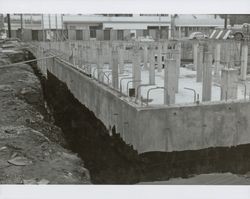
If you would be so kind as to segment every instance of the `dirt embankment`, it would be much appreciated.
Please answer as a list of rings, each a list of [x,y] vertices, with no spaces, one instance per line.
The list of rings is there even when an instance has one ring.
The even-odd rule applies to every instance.
[[[4,52],[0,52],[0,184],[86,184],[90,183],[90,178],[88,170],[84,168],[84,163],[77,155],[62,147],[67,145],[62,135],[61,129],[53,124],[53,119],[46,109],[46,105],[43,96],[41,85],[39,80],[30,66],[25,64],[21,64],[9,67],[1,67],[3,65],[12,61],[8,55],[7,57]]]

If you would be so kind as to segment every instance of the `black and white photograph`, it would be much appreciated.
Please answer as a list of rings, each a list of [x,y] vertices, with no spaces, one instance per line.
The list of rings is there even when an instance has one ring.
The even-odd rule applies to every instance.
[[[118,191],[126,187],[148,191],[159,188],[175,188],[179,191],[172,191],[169,198],[175,198],[172,193],[185,191],[195,194],[195,189],[211,187],[211,193],[214,187],[233,191],[227,198],[245,199],[250,197],[250,30],[250,6],[239,12],[224,12],[223,9],[204,12],[196,11],[195,4],[191,5],[191,11],[182,13],[182,4],[178,4],[178,10],[158,9],[160,5],[149,11],[138,7],[136,12],[132,4],[123,9],[104,9],[96,2],[97,8],[86,11],[87,2],[80,4],[85,9],[78,8],[76,12],[51,10],[55,4],[60,7],[60,1],[56,0],[48,10],[38,9],[27,11],[23,5],[15,10],[8,10],[11,4],[0,0],[0,6],[6,5],[6,10],[0,8],[0,195],[0,199],[36,198],[35,195],[21,195],[22,189],[30,190],[42,187],[56,193],[46,195],[42,198],[57,198],[56,191],[77,187],[83,191],[96,185],[109,185]],[[145,5],[154,7],[154,2],[145,1]],[[137,194],[126,198],[141,198]],[[108,5],[112,7],[116,2],[112,0]],[[15,195],[16,184],[19,191],[19,195]],[[153,198],[165,197],[151,194]],[[210,198],[205,194],[198,197]],[[110,198],[104,195],[99,198]],[[86,198],[96,198],[90,195]],[[124,198],[119,195],[115,198]]]

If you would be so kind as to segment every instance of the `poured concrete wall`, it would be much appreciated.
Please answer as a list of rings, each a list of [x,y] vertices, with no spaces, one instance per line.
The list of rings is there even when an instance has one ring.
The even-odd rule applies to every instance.
[[[139,120],[144,121],[139,127],[138,132],[145,132],[142,134],[143,142],[143,146],[142,151],[152,151],[157,149],[160,151],[174,151],[191,150],[219,146],[233,146],[250,142],[250,131],[249,127],[250,117],[250,103],[239,103],[218,104],[183,107],[177,107],[161,109],[141,110],[139,113]]]
[[[73,95],[84,105],[95,114],[95,116],[101,120],[107,128],[111,130],[112,126],[116,126],[116,130],[121,136],[126,143],[131,145],[140,153],[152,151],[173,151],[194,150],[219,146],[234,146],[236,145],[250,143],[250,101],[242,101],[222,103],[206,103],[198,105],[172,106],[162,106],[158,108],[137,107],[133,104],[121,98],[119,92],[113,90],[81,73],[71,65],[57,59],[51,60],[47,60],[47,69],[60,80],[66,83]]]

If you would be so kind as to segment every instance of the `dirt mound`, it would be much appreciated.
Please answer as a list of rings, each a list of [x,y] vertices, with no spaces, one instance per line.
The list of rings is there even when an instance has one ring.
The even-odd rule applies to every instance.
[[[16,66],[0,68],[0,146],[0,184],[83,184],[90,183],[90,178],[88,170],[84,168],[83,161],[77,155],[62,147],[67,145],[62,135],[61,129],[53,124],[53,119],[46,109],[41,87],[40,82],[33,72],[32,68],[29,65],[21,64]],[[3,58],[0,63],[2,65],[10,62],[9,58]]]

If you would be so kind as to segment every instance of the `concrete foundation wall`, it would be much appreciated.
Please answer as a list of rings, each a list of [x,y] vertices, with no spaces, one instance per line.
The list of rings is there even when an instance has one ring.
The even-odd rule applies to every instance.
[[[48,62],[48,70],[62,81],[66,83],[68,87],[76,98],[96,115],[105,125],[109,129],[116,125],[116,132],[120,134],[123,139],[127,144],[131,144],[140,153],[152,151],[174,151],[193,150],[218,146],[232,146],[241,144],[250,143],[250,128],[249,124],[250,118],[250,102],[232,102],[228,103],[200,105],[194,106],[173,107],[149,108],[138,108],[121,99],[118,92],[110,89],[103,85],[82,74],[71,66],[56,60],[54,62],[54,65],[52,61]]]
[[[41,64],[43,72],[47,69],[45,67],[61,81],[66,83],[73,95],[99,118],[110,131],[115,126],[117,131],[126,143],[131,145],[140,153],[152,151],[173,151],[196,150],[210,147],[225,146],[234,146],[236,145],[250,143],[250,101],[232,101],[211,103],[207,102],[198,105],[188,104],[181,106],[174,105],[172,106],[160,106],[159,108],[147,107],[140,107],[124,99],[120,98],[120,93],[100,83],[81,73],[70,64],[58,59],[48,59],[44,65]],[[39,51],[33,53],[38,57],[44,57]]]
[[[241,144],[249,143],[250,139],[250,131],[249,127],[250,115],[249,113],[250,109],[250,103],[239,103],[219,104],[184,107],[173,108],[144,110],[139,113],[139,121],[143,121],[138,130],[140,132],[144,132],[142,136],[144,142],[142,150],[152,151],[157,149],[160,151],[174,151],[191,150],[219,146],[233,146]]]

